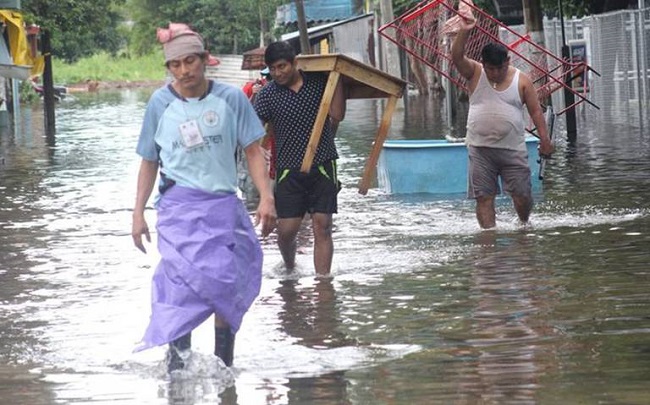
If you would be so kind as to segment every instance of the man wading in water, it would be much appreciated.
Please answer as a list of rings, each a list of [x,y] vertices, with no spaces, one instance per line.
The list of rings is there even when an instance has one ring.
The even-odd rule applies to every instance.
[[[246,208],[237,196],[237,176],[235,153],[238,144],[244,150],[251,176],[260,196],[256,216],[262,225],[262,236],[268,235],[274,228],[276,215],[264,155],[259,143],[265,132],[249,101],[239,88],[205,79],[205,69],[209,56],[204,47],[202,38],[183,24],[170,24],[169,29],[159,29],[158,38],[163,44],[166,65],[173,78],[171,83],[155,91],[148,103],[136,151],[142,158],[139,172],[136,202],[133,214],[132,237],[137,248],[145,252],[141,236],[151,239],[144,215],[145,205],[151,194],[158,170],[160,174],[157,232],[161,260],[153,276],[151,321],[137,350],[170,343],[167,364],[169,372],[185,368],[191,341],[191,331],[211,316],[215,315],[215,354],[229,367],[233,362],[234,338],[248,309],[259,293],[262,267],[262,251]]]
[[[527,75],[509,64],[508,49],[500,44],[490,43],[481,50],[482,63],[469,59],[465,54],[465,45],[476,21],[468,7],[462,1],[459,11],[462,17],[449,21],[459,30],[452,45],[451,54],[453,62],[462,76],[467,79],[470,94],[466,141],[469,159],[468,176],[468,198],[476,199],[476,216],[481,228],[488,229],[496,226],[495,198],[500,192],[498,180],[501,176],[505,191],[511,195],[516,213],[522,224],[527,224],[533,204],[530,168],[528,164],[523,111],[524,104],[538,132],[540,139],[540,155],[547,156],[554,152],[536,90]]]

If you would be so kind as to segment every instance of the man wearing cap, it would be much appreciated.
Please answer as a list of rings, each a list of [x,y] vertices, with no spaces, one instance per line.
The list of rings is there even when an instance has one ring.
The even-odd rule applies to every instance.
[[[146,253],[142,237],[150,241],[150,232],[143,214],[158,173],[161,177],[158,185],[159,195],[156,199],[158,244],[161,258],[153,276],[152,289],[152,315],[141,344],[135,351],[170,343],[166,364],[171,372],[187,366],[192,330],[215,314],[215,354],[229,367],[233,361],[234,338],[248,309],[259,293],[261,280],[262,252],[248,213],[236,194],[237,182],[235,151],[238,145],[244,149],[252,179],[260,195],[256,216],[263,238],[273,230],[275,221],[274,197],[270,188],[264,155],[257,141],[266,134],[249,101],[238,88],[205,78],[205,68],[211,58],[204,47],[202,38],[185,24],[170,24],[168,29],[159,29],[157,35],[163,46],[166,67],[173,78],[172,82],[156,90],[149,99],[136,151],[142,158],[138,176],[136,201],[133,213],[132,236],[136,247]]]

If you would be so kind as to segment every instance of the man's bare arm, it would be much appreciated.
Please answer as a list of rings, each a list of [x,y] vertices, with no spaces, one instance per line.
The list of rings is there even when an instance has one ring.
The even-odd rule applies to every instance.
[[[476,26],[476,21],[471,9],[465,3],[461,2],[459,6],[459,14],[454,19],[454,29],[457,33],[452,44],[451,53],[452,61],[457,68],[460,74],[468,80],[471,80],[476,73],[478,67],[478,63],[469,58],[465,54],[465,46],[471,31]]]
[[[136,203],[133,211],[132,238],[136,247],[141,251],[147,253],[142,241],[144,235],[147,241],[151,241],[149,230],[144,215],[145,206],[153,190],[158,168],[158,162],[142,159],[139,171],[137,182]]]
[[[275,203],[271,183],[269,178],[263,149],[258,142],[254,142],[244,149],[248,163],[248,167],[250,175],[260,195],[260,199],[256,213],[256,224],[261,222],[262,227],[261,232],[263,237],[267,237],[274,228],[276,219]]]
[[[540,139],[540,153],[544,155],[549,155],[553,153],[553,149],[541,105],[539,101],[537,92],[529,77],[521,72],[520,78],[523,88],[523,102],[525,103],[528,113],[536,128]]]
[[[456,36],[452,44],[451,53],[452,60],[460,74],[468,80],[471,80],[475,73],[477,63],[469,58],[465,55],[465,47],[469,34],[469,30],[461,30]]]

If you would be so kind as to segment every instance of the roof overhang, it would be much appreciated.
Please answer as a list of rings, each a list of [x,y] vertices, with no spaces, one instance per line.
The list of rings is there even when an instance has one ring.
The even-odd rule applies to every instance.
[[[356,16],[345,20],[333,22],[313,27],[307,29],[307,32],[310,42],[313,40],[316,41],[323,37],[333,33],[333,29],[338,26],[350,23],[361,19],[374,17],[374,13],[369,13]],[[289,33],[283,34],[281,37],[282,40],[291,42],[295,41],[299,41],[300,34],[299,31],[294,31]]]

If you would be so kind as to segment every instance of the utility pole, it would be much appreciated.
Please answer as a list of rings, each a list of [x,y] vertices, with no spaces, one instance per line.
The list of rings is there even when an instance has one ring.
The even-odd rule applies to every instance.
[[[301,51],[302,54],[311,54],[311,47],[310,47],[306,21],[303,0],[295,0],[296,7],[300,41]]]
[[[543,27],[543,17],[541,5],[541,0],[522,0],[523,5],[524,19],[526,30],[531,36],[531,40],[537,44],[543,47],[545,42]]]
[[[55,140],[56,125],[55,124],[55,103],[53,79],[51,52],[50,30],[43,30],[41,38],[42,48],[42,52],[44,56],[43,91],[44,99],[45,121],[45,128],[46,138],[49,145],[53,145]]]
[[[532,41],[542,47],[545,47],[545,39],[543,25],[543,17],[541,5],[541,0],[522,0],[523,5],[524,21],[527,34],[528,32]],[[537,48],[532,47],[532,60],[536,63],[543,64],[545,54]],[[541,102],[546,106],[550,105],[552,100],[550,96]]]
[[[383,53],[384,58],[381,62],[381,66],[383,65],[384,71],[396,77],[402,78],[399,60],[399,56],[397,46],[390,41],[382,40],[380,43],[383,50],[382,55]],[[394,19],[392,4],[391,0],[380,0],[381,25],[388,23]],[[385,60],[385,66],[383,64]]]
[[[577,138],[576,116],[574,106],[566,110],[565,115],[567,134],[567,141],[570,146],[575,146]],[[562,4],[562,0],[558,0],[559,13],[560,19],[562,38],[562,57],[564,61],[569,61],[570,55],[569,48],[566,41],[563,12]],[[564,78],[565,85],[564,90],[564,96],[565,108],[566,108],[575,104],[575,100],[574,93],[569,89],[572,85],[570,75],[567,71]]]
[[[263,12],[261,4],[258,4],[258,15],[260,23],[260,39],[259,46],[262,47],[266,45],[267,45],[266,36],[269,30],[268,29],[268,25]]]

